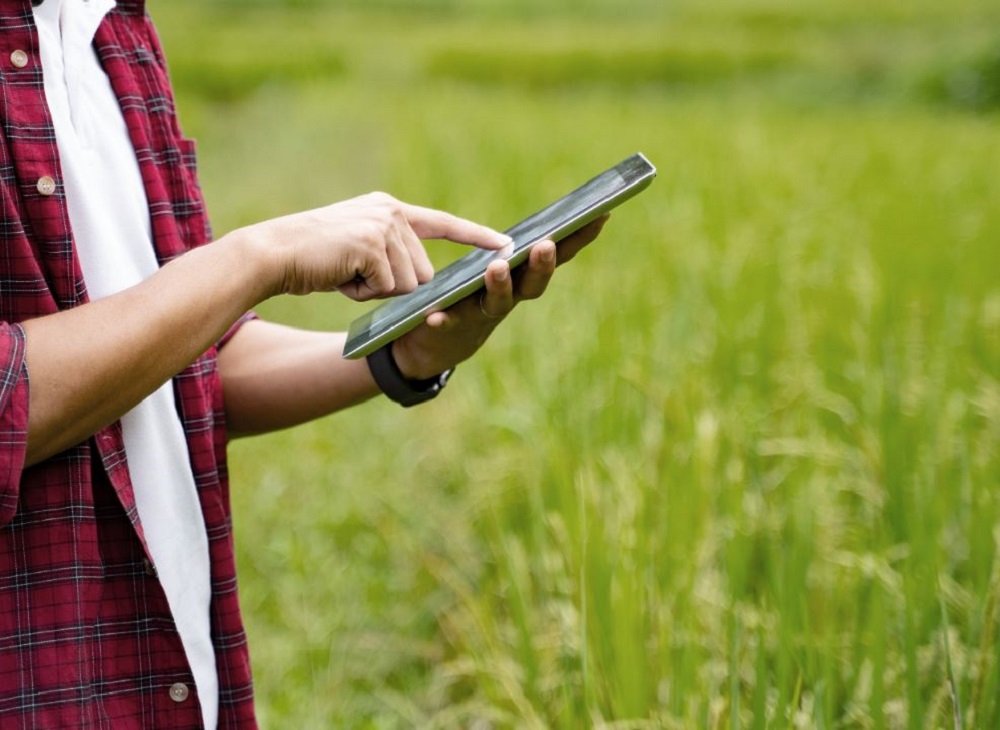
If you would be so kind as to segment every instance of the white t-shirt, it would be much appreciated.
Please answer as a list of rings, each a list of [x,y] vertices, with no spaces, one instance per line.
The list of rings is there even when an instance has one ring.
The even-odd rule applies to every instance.
[[[117,99],[91,43],[102,18],[115,6],[114,0],[45,0],[33,10],[39,33],[45,92],[55,129],[71,226],[90,299],[105,297],[140,283],[159,269],[153,248],[149,211],[139,167]],[[168,382],[122,418],[124,442],[138,510],[149,550],[166,596],[195,679],[206,729],[217,727],[218,683],[209,617],[211,593],[208,542],[185,439],[175,404],[172,383]]]

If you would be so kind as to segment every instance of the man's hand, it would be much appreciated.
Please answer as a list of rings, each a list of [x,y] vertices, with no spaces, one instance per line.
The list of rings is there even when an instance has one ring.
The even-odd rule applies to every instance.
[[[268,221],[243,229],[238,235],[257,243],[272,264],[268,269],[271,293],[305,294],[320,291],[338,291],[355,300],[362,301],[407,293],[432,278],[434,272],[420,239],[444,239],[489,249],[498,249],[509,243],[509,238],[486,227],[444,212],[404,203],[384,193],[372,193],[325,207]]]
[[[544,293],[557,266],[567,262],[598,236],[608,216],[604,216],[562,241],[558,246],[551,241],[543,241],[532,249],[527,262],[512,273],[506,261],[493,261],[487,269],[485,290],[472,295],[443,311],[430,314],[423,324],[397,340],[393,346],[393,356],[403,375],[412,379],[428,379],[469,358],[481,347],[499,323],[520,301],[538,298]]]

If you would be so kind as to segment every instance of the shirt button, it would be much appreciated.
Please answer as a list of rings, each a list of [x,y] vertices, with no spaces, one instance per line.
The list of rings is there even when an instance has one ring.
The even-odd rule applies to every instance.
[[[15,68],[22,69],[28,65],[29,59],[28,54],[24,51],[19,49],[13,51],[10,55],[10,59],[11,63]]]
[[[182,703],[188,699],[190,693],[188,687],[182,683],[174,683],[169,690],[170,699],[177,703]]]
[[[36,186],[39,193],[44,196],[50,196],[56,191],[56,184],[54,179],[50,176],[46,175],[38,179]]]
[[[148,576],[155,577],[157,576],[157,572],[155,566],[152,561],[147,558],[143,558],[143,565],[144,571]]]

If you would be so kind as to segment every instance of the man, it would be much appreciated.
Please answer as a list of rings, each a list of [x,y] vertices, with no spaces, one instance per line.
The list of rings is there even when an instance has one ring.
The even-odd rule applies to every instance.
[[[382,390],[405,405],[425,400],[441,390],[443,374],[474,353],[516,302],[542,294],[557,262],[552,242],[537,246],[524,270],[512,275],[504,262],[490,264],[485,294],[438,313],[369,362],[342,359],[343,334],[304,332],[261,321],[245,313],[269,296],[336,290],[358,301],[404,293],[434,275],[420,239],[444,238],[489,249],[504,245],[504,236],[474,223],[377,193],[231,232],[211,244],[190,143],[180,135],[160,46],[140,0],[0,0],[0,480],[0,727],[246,727],[254,725],[249,659],[237,601],[225,460],[226,433],[255,433],[292,425],[361,402]],[[560,246],[559,259],[568,259],[599,233],[598,222]]]

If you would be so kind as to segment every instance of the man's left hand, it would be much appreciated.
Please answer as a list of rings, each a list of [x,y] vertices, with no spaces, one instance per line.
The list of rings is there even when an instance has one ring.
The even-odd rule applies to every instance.
[[[496,327],[520,301],[538,298],[544,293],[557,266],[567,262],[598,236],[608,216],[603,216],[557,244],[549,240],[538,243],[530,252],[528,260],[511,273],[508,262],[501,260],[491,262],[487,269],[485,289],[473,294],[443,311],[430,314],[420,326],[393,343],[393,356],[404,377],[416,380],[431,378],[469,358],[482,346]]]

